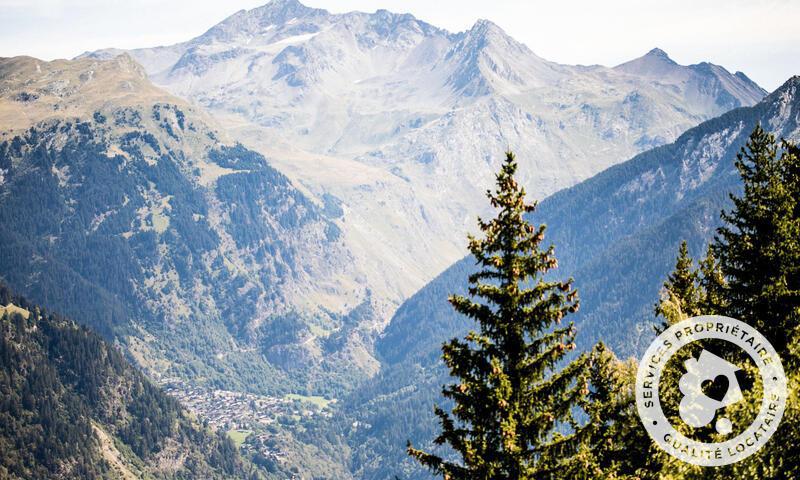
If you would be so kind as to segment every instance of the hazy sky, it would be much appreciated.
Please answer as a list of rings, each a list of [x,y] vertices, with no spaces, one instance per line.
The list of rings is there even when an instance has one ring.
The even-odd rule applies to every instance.
[[[380,8],[396,12],[409,12],[421,19],[452,31],[466,30],[479,18],[490,19],[544,58],[562,63],[614,65],[638,56],[657,46],[667,51],[674,60],[686,64],[707,60],[722,65],[732,71],[741,70],[768,90],[774,89],[789,77],[800,72],[800,1],[794,0],[552,0],[548,1],[528,0],[304,0],[306,5],[327,9],[335,13],[356,10],[372,12]],[[30,55],[45,59],[70,58],[84,51],[107,47],[131,48],[176,43],[198,35],[237,10],[259,6],[267,0],[0,0],[0,56]]]

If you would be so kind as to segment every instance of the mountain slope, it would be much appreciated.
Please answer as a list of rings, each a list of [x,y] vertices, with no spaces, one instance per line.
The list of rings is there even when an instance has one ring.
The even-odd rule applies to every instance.
[[[575,315],[579,347],[586,348],[601,339],[622,356],[637,355],[652,340],[654,319],[652,312],[662,281],[672,268],[680,240],[687,239],[693,255],[698,258],[719,223],[719,211],[728,204],[728,193],[741,188],[732,160],[758,122],[779,136],[800,140],[800,77],[794,77],[756,106],[737,109],[687,131],[672,144],[653,149],[543,200],[532,220],[549,225],[545,238],[556,245],[559,262],[558,278],[573,276],[581,298],[581,311]],[[412,478],[427,478],[407,458],[402,448],[408,438],[423,445],[433,437],[431,405],[439,400],[439,388],[448,378],[441,364],[439,347],[444,340],[464,334],[471,326],[468,320],[455,314],[447,301],[448,294],[465,293],[467,275],[475,268],[469,257],[455,264],[403,304],[375,346],[385,365],[378,377],[351,397],[346,405],[357,427],[351,430],[352,445],[357,446],[354,469],[365,478],[383,478],[388,471],[406,473]]]
[[[0,404],[0,477],[13,479],[86,478],[245,478],[245,468],[231,441],[207,431],[172,399],[159,390],[124,360],[121,353],[94,334],[63,318],[50,314],[21,298],[12,296],[4,285],[0,285],[0,388],[3,400]]]
[[[464,236],[476,214],[485,211],[481,193],[490,185],[502,151],[510,147],[520,155],[527,188],[541,197],[583,180],[617,162],[649,148],[674,140],[684,130],[735,107],[755,104],[766,93],[746,77],[709,64],[681,66],[652,55],[616,68],[559,65],[541,58],[490,21],[482,20],[465,32],[451,33],[410,16],[388,12],[335,14],[303,6],[294,0],[275,0],[259,8],[237,12],[198,37],[175,45],[130,51],[157,84],[206,108],[249,147],[273,158],[275,167],[320,199],[328,198],[342,206],[342,241],[356,257],[373,297],[394,307],[461,256]],[[661,62],[669,63],[670,75],[661,75],[644,65]],[[107,50],[86,54],[100,59],[120,51]]]
[[[349,280],[359,275],[342,243],[334,212],[310,200],[262,156],[224,138],[202,112],[152,86],[139,66],[125,55],[108,61],[85,60],[45,62],[27,58],[0,59],[0,269],[3,279],[26,296],[48,304],[123,343],[128,353],[156,380],[179,376],[201,383],[262,392],[284,393],[323,385],[331,391],[339,391],[375,368],[366,346],[369,339],[370,315],[359,325],[349,322],[347,314],[368,299],[368,289]],[[337,343],[324,340],[336,333]]]

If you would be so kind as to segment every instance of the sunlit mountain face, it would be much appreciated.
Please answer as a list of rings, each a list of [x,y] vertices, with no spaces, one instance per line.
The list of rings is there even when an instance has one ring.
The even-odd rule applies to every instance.
[[[235,138],[269,158],[272,165],[300,185],[316,202],[340,207],[342,240],[352,254],[359,273],[347,280],[370,289],[370,302],[379,314],[373,321],[382,326],[397,304],[464,254],[464,236],[477,214],[486,212],[482,193],[490,185],[504,150],[511,148],[517,153],[526,187],[534,198],[542,198],[649,148],[673,141],[684,130],[730,109],[756,103],[767,93],[744,75],[710,64],[680,66],[659,49],[617,67],[561,65],[541,58],[490,21],[482,19],[466,32],[452,33],[407,15],[388,12],[334,14],[286,0],[232,15],[198,37],[176,45],[129,51],[143,66],[154,83],[207,109]],[[87,56],[104,58],[120,52],[102,49]],[[345,309],[326,298],[327,308]],[[364,288],[357,298],[366,300]]]

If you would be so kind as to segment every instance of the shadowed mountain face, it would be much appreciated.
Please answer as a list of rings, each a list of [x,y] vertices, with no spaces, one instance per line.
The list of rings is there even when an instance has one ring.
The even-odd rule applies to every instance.
[[[510,148],[519,154],[526,187],[540,198],[573,184],[642,151],[671,141],[688,128],[733,108],[757,103],[766,93],[746,77],[709,64],[680,66],[659,50],[616,68],[562,65],[540,58],[489,20],[481,20],[465,32],[451,33],[406,14],[386,12],[333,14],[292,1],[274,1],[259,8],[237,12],[198,37],[175,45],[130,51],[157,84],[208,109],[245,144],[273,159],[273,166],[305,187],[313,198],[333,200],[342,209],[342,240],[362,268],[363,277],[352,280],[369,285],[373,299],[388,302],[386,313],[461,256],[465,235],[477,213],[486,213],[482,193],[490,185],[503,151]],[[86,55],[101,58],[120,51],[102,50]]]
[[[319,368],[328,371],[321,383],[335,390],[374,369],[363,342],[368,335],[346,317],[367,295],[364,289],[339,280],[356,276],[333,215],[299,191],[261,155],[223,139],[205,117],[187,104],[152,86],[129,56],[108,61],[87,60],[44,62],[29,58],[0,59],[0,244],[0,276],[28,297],[43,302],[124,343],[130,356],[158,380],[178,375],[211,384],[227,384],[243,390],[286,391],[318,383]],[[339,309],[321,310],[315,298],[339,294]],[[336,332],[338,342],[323,343],[318,332]]]
[[[686,239],[695,258],[700,257],[718,225],[720,209],[730,206],[728,193],[740,191],[740,180],[734,166],[735,157],[758,122],[781,138],[800,140],[800,77],[794,77],[756,106],[737,109],[687,131],[671,144],[653,149],[577,185],[546,198],[531,217],[534,222],[547,224],[546,241],[555,243],[559,266],[554,274],[560,278],[574,277],[581,299],[581,310],[571,319],[577,323],[579,348],[585,349],[601,339],[623,357],[640,354],[653,338],[655,320],[652,310],[664,278],[672,270],[680,241]],[[352,395],[347,408],[359,424],[371,427],[352,430],[353,445],[357,446],[356,459],[382,457],[386,463],[363,462],[353,468],[366,478],[383,478],[387,471],[406,471],[413,478],[428,478],[409,461],[402,447],[410,437],[416,445],[424,445],[433,438],[436,422],[431,413],[432,404],[439,401],[439,389],[448,379],[440,360],[440,345],[450,338],[463,336],[472,326],[469,320],[456,314],[446,300],[449,294],[466,294],[467,278],[474,268],[474,260],[466,258],[452,266],[403,304],[375,346],[385,366],[373,382]]]

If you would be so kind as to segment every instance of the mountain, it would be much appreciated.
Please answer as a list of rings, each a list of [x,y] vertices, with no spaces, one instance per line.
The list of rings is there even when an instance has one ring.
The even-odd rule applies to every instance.
[[[652,149],[542,201],[531,220],[548,225],[546,240],[556,245],[559,278],[573,277],[581,299],[581,309],[573,318],[577,325],[579,349],[586,349],[601,339],[621,356],[639,355],[654,337],[654,305],[666,275],[672,270],[680,241],[686,239],[695,258],[701,257],[719,222],[719,210],[730,205],[728,194],[742,189],[733,159],[758,123],[781,138],[800,140],[800,78],[795,76],[757,105],[736,109],[687,131],[671,144]],[[451,293],[465,294],[468,274],[474,270],[474,260],[467,258],[459,261],[410,298],[398,310],[375,347],[384,365],[379,375],[348,398],[345,407],[355,427],[350,430],[355,472],[359,478],[385,478],[388,472],[402,472],[410,478],[429,478],[408,460],[403,448],[408,438],[418,445],[425,445],[432,440],[436,423],[431,406],[440,401],[439,388],[449,380],[440,360],[440,344],[454,336],[463,336],[472,324],[456,314],[446,300]]]
[[[119,351],[86,329],[11,294],[4,285],[0,285],[0,393],[0,477],[11,479],[35,478],[40,479],[78,478],[88,479],[179,478],[248,478],[246,469],[232,442],[223,436],[210,433],[192,416],[127,363]]]
[[[656,51],[616,68],[562,65],[543,59],[488,20],[481,20],[465,32],[452,33],[405,14],[387,12],[334,14],[289,0],[275,0],[261,7],[237,12],[198,37],[176,45],[127,51],[142,64],[154,83],[201,106],[248,147],[269,157],[275,166],[320,203],[327,201],[341,210],[342,240],[363,270],[351,281],[368,286],[376,309],[388,315],[400,303],[462,255],[465,234],[477,213],[486,213],[481,193],[490,185],[504,150],[511,148],[523,159],[524,183],[540,198],[573,184],[641,151],[672,141],[686,129],[733,108],[757,103],[766,93],[746,77],[709,64],[681,66]],[[101,50],[83,55],[99,59],[119,54],[120,50]]]
[[[312,477],[385,476],[384,457],[400,467],[393,440],[408,430],[381,418],[396,398],[396,415],[423,397],[396,388],[410,371],[420,375],[420,392],[433,401],[440,371],[416,365],[419,354],[434,363],[439,334],[458,330],[446,312],[431,308],[444,322],[424,325],[408,320],[425,289],[398,312],[376,350],[372,345],[398,306],[463,255],[464,234],[486,209],[482,192],[490,185],[504,149],[517,151],[528,190],[540,198],[588,178],[625,158],[675,139],[686,129],[736,107],[756,104],[766,93],[746,77],[712,65],[680,66],[658,53],[619,67],[561,65],[541,58],[486,19],[464,32],[452,33],[405,14],[387,12],[334,14],[289,0],[276,0],[259,8],[237,12],[198,37],[176,45],[127,51],[111,49],[88,53],[72,61],[45,62],[25,57],[0,60],[0,270],[3,279],[27,296],[58,309],[103,333],[149,376],[201,412],[213,412],[222,427],[251,431],[241,448],[261,452],[271,465]],[[432,333],[420,341],[411,328]],[[241,397],[253,406],[243,412]]]
[[[46,303],[122,344],[128,355],[153,378],[163,382],[175,377],[234,390],[276,394],[311,391],[339,392],[376,368],[367,346],[373,316],[367,289],[348,280],[360,275],[342,241],[336,204],[315,203],[261,155],[226,139],[203,112],[151,85],[142,68],[124,54],[109,61],[85,60],[44,62],[28,57],[0,59],[0,278],[34,301]]]
[[[763,94],[763,90],[742,72],[737,72],[732,75],[722,67],[706,62],[684,67],[673,61],[664,50],[655,48],[642,57],[619,65],[613,69],[647,79],[652,82],[679,85],[683,85],[688,99],[696,105],[701,102],[706,103],[706,108],[720,108],[726,110],[743,106],[741,98],[760,98]]]

